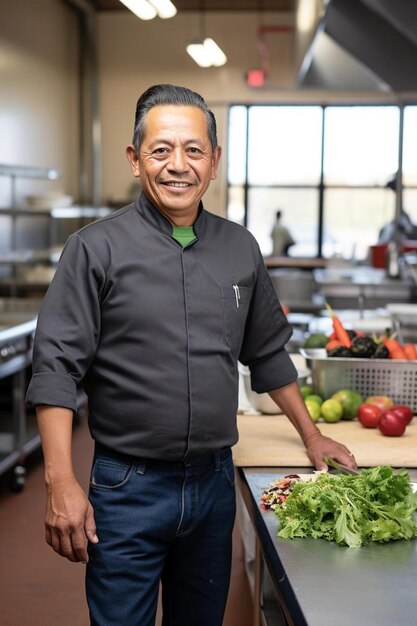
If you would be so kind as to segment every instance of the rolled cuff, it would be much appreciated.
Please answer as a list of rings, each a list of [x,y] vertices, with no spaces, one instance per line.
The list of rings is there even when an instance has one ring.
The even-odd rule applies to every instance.
[[[257,363],[250,366],[251,374],[251,383],[252,389],[258,393],[264,393],[282,387],[295,381],[298,377],[298,373],[289,355],[285,349],[274,354],[272,357]]]
[[[43,372],[41,373],[35,373],[32,378],[26,394],[26,402],[34,406],[39,405],[46,405],[63,407],[76,411],[77,403],[77,384],[71,376],[59,373],[51,372]]]

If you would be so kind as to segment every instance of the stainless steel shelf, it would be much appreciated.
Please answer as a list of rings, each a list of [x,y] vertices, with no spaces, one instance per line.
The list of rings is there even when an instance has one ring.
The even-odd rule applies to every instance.
[[[44,179],[55,180],[60,177],[60,171],[54,168],[43,168],[28,166],[9,165],[5,164],[0,164],[0,175],[8,176],[11,177]]]
[[[58,207],[37,208],[23,207],[0,208],[0,215],[5,215],[15,217],[42,217],[58,219],[69,219],[103,217],[113,212],[113,208],[105,207],[77,206]]]

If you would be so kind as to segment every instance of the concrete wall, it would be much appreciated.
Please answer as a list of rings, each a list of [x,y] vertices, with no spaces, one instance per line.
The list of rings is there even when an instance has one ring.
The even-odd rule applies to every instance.
[[[0,163],[5,164],[41,167],[57,167],[64,173],[61,180],[52,183],[21,179],[17,181],[16,190],[19,202],[24,203],[25,194],[42,193],[47,190],[76,194],[78,187],[78,142],[78,60],[79,56],[78,25],[76,14],[60,0],[1,0],[0,5]],[[0,207],[8,206],[10,202],[10,180],[0,175]]]

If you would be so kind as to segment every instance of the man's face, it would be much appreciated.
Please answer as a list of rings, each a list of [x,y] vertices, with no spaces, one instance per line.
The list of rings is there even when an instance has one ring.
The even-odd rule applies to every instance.
[[[218,146],[213,152],[208,134],[206,116],[198,107],[177,105],[154,106],[149,112],[145,120],[145,131],[143,140],[138,155],[132,146],[128,146],[127,153],[134,176],[139,178],[144,193],[161,212],[174,223],[180,225],[192,225],[196,217],[199,203],[211,180],[215,179],[221,151]]]

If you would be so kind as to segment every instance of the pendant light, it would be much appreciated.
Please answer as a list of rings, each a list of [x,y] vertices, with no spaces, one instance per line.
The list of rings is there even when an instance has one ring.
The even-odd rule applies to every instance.
[[[224,65],[227,61],[227,57],[215,41],[211,38],[205,36],[205,23],[204,0],[200,0],[199,16],[200,36],[199,40],[192,42],[186,46],[186,51],[199,66],[204,68],[213,66],[218,67]]]
[[[150,20],[158,16],[163,19],[167,19],[175,16],[177,12],[175,5],[169,0],[120,0],[124,5],[138,17],[143,20]]]

